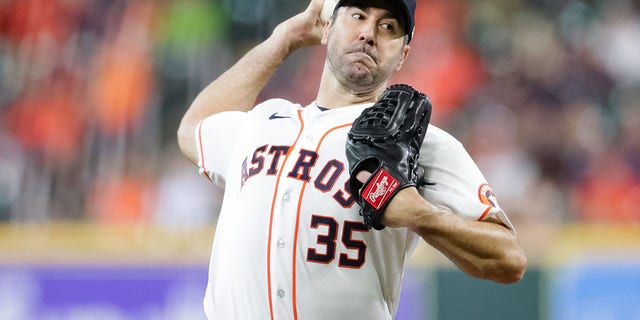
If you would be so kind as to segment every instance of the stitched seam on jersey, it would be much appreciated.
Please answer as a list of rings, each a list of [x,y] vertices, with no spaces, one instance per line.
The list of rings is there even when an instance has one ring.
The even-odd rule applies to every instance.
[[[301,189],[297,207],[295,229],[294,234],[292,262],[292,302],[293,308],[294,320],[298,320],[297,311],[297,300],[296,279],[297,255],[296,257],[300,217],[301,213],[301,206],[305,188],[310,183],[305,181]],[[347,124],[341,125],[332,128],[326,131],[320,139],[316,148],[315,152],[317,154],[324,140],[332,131],[351,126],[352,122]]]
[[[482,221],[485,217],[490,211],[492,208],[493,207],[488,207],[477,220],[478,221]]]
[[[205,177],[209,179],[209,180],[213,182],[212,178],[209,175],[206,168],[205,167],[204,152],[202,140],[202,127],[204,120],[198,123],[198,143],[199,143],[201,166],[203,170]]]
[[[283,171],[286,164],[292,151],[295,147],[304,129],[304,122],[301,115],[301,110],[298,110],[298,116],[301,126],[298,135],[289,149],[280,167],[276,180],[275,189],[273,195],[271,207],[270,211],[269,224],[268,238],[267,245],[267,267],[268,289],[268,297],[270,316],[271,320],[274,320],[273,302],[271,284],[271,267],[270,265],[271,251],[272,229],[275,204],[278,192],[280,182]],[[295,250],[295,246],[293,249]]]

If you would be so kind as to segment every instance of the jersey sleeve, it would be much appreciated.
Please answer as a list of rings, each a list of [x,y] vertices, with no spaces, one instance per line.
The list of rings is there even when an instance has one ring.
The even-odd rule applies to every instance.
[[[220,187],[225,187],[226,174],[233,149],[237,144],[241,130],[247,120],[247,113],[238,111],[229,111],[210,116],[201,121],[195,131],[198,160],[199,173],[207,178]]]
[[[515,231],[505,212],[500,206],[486,179],[461,143],[451,136],[438,128],[430,126],[429,131],[421,149],[419,161],[425,170],[425,181],[426,185],[420,188],[421,195],[434,204],[447,207],[457,214],[472,219],[480,221],[493,217],[497,219],[506,226]]]

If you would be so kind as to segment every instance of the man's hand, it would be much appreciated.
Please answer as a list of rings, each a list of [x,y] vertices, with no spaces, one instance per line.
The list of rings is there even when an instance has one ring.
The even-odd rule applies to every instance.
[[[289,53],[301,48],[315,45],[319,45],[322,36],[322,32],[325,22],[322,22],[319,17],[321,12],[324,0],[311,0],[308,7],[302,12],[280,23],[274,30],[272,37],[276,37],[285,41],[288,45],[288,49]]]

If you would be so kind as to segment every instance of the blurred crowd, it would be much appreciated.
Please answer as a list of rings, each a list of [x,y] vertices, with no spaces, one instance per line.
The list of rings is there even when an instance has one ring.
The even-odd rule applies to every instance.
[[[254,45],[265,39],[277,23],[305,8],[307,0],[0,0],[0,221],[42,223],[57,221],[82,221],[108,223],[158,223],[181,229],[216,221],[221,191],[198,176],[196,168],[178,153],[175,136],[179,119],[197,93]],[[409,59],[392,81],[409,83],[430,96],[435,106],[432,123],[448,131],[462,141],[482,169],[500,201],[516,224],[584,222],[613,223],[640,222],[640,1],[568,0],[418,0],[415,35]],[[324,57],[324,46],[297,51],[276,74],[259,98],[282,97],[305,105],[314,100]]]

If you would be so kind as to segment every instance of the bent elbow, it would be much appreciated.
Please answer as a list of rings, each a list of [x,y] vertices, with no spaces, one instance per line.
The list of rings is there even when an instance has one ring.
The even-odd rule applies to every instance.
[[[526,260],[524,263],[516,265],[510,268],[510,270],[504,274],[504,275],[500,282],[506,284],[511,284],[519,282],[524,276],[526,271],[526,265],[527,267]]]
[[[191,138],[192,133],[193,135],[193,131],[191,127],[187,128],[189,127],[185,124],[185,121],[181,121],[176,132],[177,141],[181,148],[183,143],[184,145],[184,141],[192,139]]]
[[[494,273],[495,277],[493,280],[500,283],[507,284],[512,284],[520,281],[524,276],[528,263],[526,257],[522,251],[518,250],[518,252],[513,252],[505,256],[503,260],[498,264],[499,271]]]
[[[197,152],[195,144],[195,126],[188,122],[183,119],[180,124],[177,131],[177,139],[178,145],[182,153],[193,162],[197,164]]]

